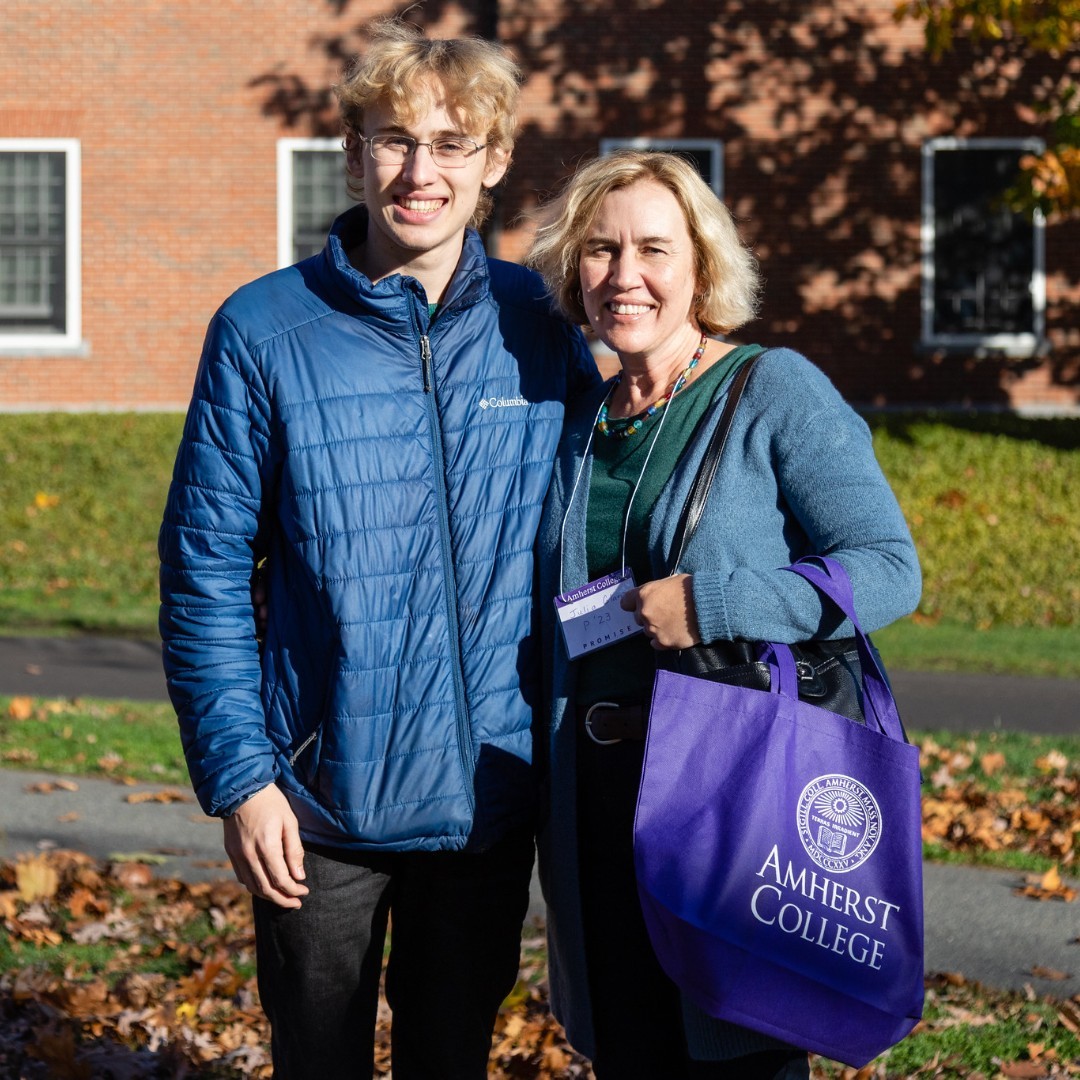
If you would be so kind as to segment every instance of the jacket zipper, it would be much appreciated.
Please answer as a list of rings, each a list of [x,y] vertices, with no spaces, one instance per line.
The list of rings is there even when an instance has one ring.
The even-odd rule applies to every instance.
[[[332,692],[331,688],[335,673],[333,663],[328,669],[324,682],[322,706],[320,712],[320,718],[314,729],[296,746],[287,759],[288,765],[294,769],[300,757],[317,739],[326,723],[328,710]]]
[[[421,350],[423,389],[426,395],[430,393],[432,389],[431,382],[431,367],[432,355],[430,345],[430,341],[427,335],[420,335]]]
[[[456,582],[452,560],[444,448],[435,392],[431,347],[429,337],[421,333],[420,340],[423,384],[435,457],[434,470],[438,508],[443,570],[444,599],[449,627],[456,711],[458,747],[465,793],[471,814],[475,808],[473,785],[475,766],[465,690],[462,659],[460,649],[460,629],[456,605]]]
[[[305,749],[317,738],[322,726],[322,720],[308,736],[292,753],[287,760],[290,767],[294,767],[298,759]]]

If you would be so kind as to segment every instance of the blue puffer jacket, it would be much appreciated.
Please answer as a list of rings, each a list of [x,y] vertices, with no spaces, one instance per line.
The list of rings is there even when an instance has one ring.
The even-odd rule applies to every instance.
[[[538,696],[535,628],[532,624],[533,543],[568,397],[600,381],[581,333],[552,315],[537,276],[514,265],[488,260],[478,236],[471,232],[438,316],[429,326],[427,299],[417,280],[396,275],[374,284],[351,267],[344,253],[366,233],[366,210],[357,208],[338,218],[323,253],[243,287],[226,302],[210,324],[159,537],[164,661],[192,781],[205,812],[224,816],[265,785],[277,782],[290,799],[305,841],[368,850],[452,850],[485,846],[532,814],[531,725]],[[254,566],[268,555],[270,620],[261,654],[255,636],[249,586]]]

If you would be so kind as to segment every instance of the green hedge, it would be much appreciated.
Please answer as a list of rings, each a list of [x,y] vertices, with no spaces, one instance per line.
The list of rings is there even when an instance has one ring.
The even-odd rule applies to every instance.
[[[1004,415],[954,416],[880,414],[869,418],[882,467],[892,483],[916,538],[924,570],[924,595],[916,618],[929,623],[939,620],[978,628],[1080,626],[1080,420],[1027,420]],[[67,627],[153,633],[156,616],[156,535],[183,418],[176,414],[0,414],[0,629]]]

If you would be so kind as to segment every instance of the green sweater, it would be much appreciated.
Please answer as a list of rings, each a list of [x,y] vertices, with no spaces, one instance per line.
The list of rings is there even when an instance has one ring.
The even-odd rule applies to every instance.
[[[633,496],[626,536],[626,562],[639,586],[652,579],[648,547],[649,524],[655,503],[714,398],[738,365],[761,350],[759,345],[743,345],[731,351],[680,392],[663,409],[645,421],[643,429],[626,439],[617,436],[631,419],[609,421],[611,436],[594,432],[586,527],[586,551],[590,581],[622,566],[622,538],[627,509]],[[655,673],[655,652],[645,635],[635,635],[579,659],[578,702],[585,705],[604,700],[625,703],[649,700]]]

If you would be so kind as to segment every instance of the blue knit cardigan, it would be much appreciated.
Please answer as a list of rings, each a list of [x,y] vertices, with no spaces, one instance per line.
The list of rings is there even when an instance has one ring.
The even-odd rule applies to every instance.
[[[830,555],[850,574],[860,623],[869,633],[912,611],[919,600],[921,579],[917,556],[901,510],[875,459],[868,426],[842,399],[827,377],[800,354],[788,349],[770,349],[759,359],[734,417],[726,449],[701,524],[686,549],[680,569],[693,574],[692,589],[702,640],[743,639],[788,642],[849,635],[851,623],[826,610],[814,586],[781,568],[808,554]],[[577,873],[574,710],[575,674],[555,622],[552,597],[586,582],[585,525],[590,468],[583,469],[576,497],[570,498],[596,413],[610,384],[579,399],[568,418],[539,530],[540,607],[548,687],[546,746],[549,766],[547,812],[540,831],[540,874],[547,904],[551,1005],[576,1049],[589,1056],[594,1052]],[[665,573],[678,517],[727,394],[724,386],[660,496],[650,520],[649,545],[654,579]],[[696,1059],[723,1059],[779,1046],[769,1038],[708,1017],[684,1001],[689,1050]],[[632,988],[627,988],[627,1008],[634,1008]]]

